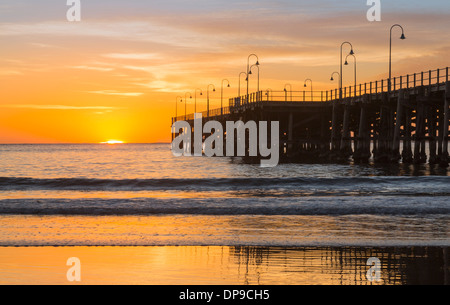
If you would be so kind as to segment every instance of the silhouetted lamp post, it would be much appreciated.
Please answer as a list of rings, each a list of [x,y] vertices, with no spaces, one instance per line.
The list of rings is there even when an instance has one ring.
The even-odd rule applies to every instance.
[[[270,95],[271,92],[273,96],[273,90],[269,88],[266,90],[265,96],[266,95],[267,96],[267,100],[269,101]]]
[[[248,56],[247,65],[247,86],[246,99],[247,99],[246,103],[248,103],[249,93],[249,81],[250,63],[250,59],[252,56],[256,57],[256,61],[255,65],[259,66],[259,59],[257,55],[255,54],[251,54]]]
[[[226,81],[228,85],[227,86],[229,89],[230,85],[230,84],[228,80],[227,79],[223,79],[221,83],[221,116],[223,116],[223,83]]]
[[[288,83],[289,84],[286,84],[284,88],[285,94],[285,101],[287,101],[287,86],[291,87],[290,88],[290,95],[291,99],[290,99],[292,103],[292,85]]]
[[[209,97],[209,89],[212,85],[213,89],[213,92],[215,92],[215,86],[213,84],[209,84],[211,85],[208,85],[207,90],[207,117],[209,117],[209,112],[210,114],[209,110],[210,106]]]
[[[347,55],[345,61],[344,65],[349,65],[348,62],[348,57],[351,56],[354,58],[354,82],[355,90],[356,92],[357,80],[357,67],[356,56],[354,54],[350,55],[351,54]]]
[[[192,97],[190,93],[186,93],[185,96],[185,120],[186,122],[187,114],[187,95],[189,95],[189,98],[192,99]]]
[[[252,65],[250,68],[249,74],[251,75],[252,73],[252,68],[256,66],[258,70],[257,83],[257,91],[259,96],[260,86],[260,71],[259,64],[254,64],[256,65]]]
[[[194,108],[195,106],[194,111],[195,109],[194,113],[197,113],[196,109],[197,97],[197,91],[200,91],[200,95],[202,96],[202,90],[198,88],[196,89],[195,90],[195,97],[194,106],[195,104]]]
[[[342,90],[343,78],[342,80],[343,74],[343,56],[342,54],[343,46],[346,44],[350,45],[351,49],[349,55],[353,55],[355,54],[351,43],[346,41],[341,44],[340,51],[340,75],[339,96],[340,100],[342,97]]]
[[[306,88],[307,87],[307,83],[309,80],[311,87],[311,101],[313,101],[313,91],[312,80],[310,79],[306,79],[304,83],[304,87]]]
[[[404,30],[402,26],[398,24],[394,24],[390,29],[390,36],[389,55],[389,70],[388,89],[389,93],[391,90],[391,85],[392,71],[391,66],[392,68],[392,32],[393,28],[397,27],[401,28],[402,32],[400,39],[402,40],[406,39],[405,35],[404,34]]]
[[[238,93],[239,103],[241,100],[241,76],[243,73],[246,77],[247,75],[247,73],[245,72],[241,72],[239,75]]]
[[[181,96],[177,96],[176,99],[176,106],[175,121],[176,121],[178,116],[177,111],[177,107],[178,109],[177,105],[179,97],[181,99],[180,102],[182,102],[182,97]]]
[[[339,82],[341,78],[340,77],[340,73],[338,72],[333,72],[331,75],[330,81],[334,81],[333,75],[334,76],[336,73],[339,77]],[[341,86],[341,84],[339,84],[339,89]]]

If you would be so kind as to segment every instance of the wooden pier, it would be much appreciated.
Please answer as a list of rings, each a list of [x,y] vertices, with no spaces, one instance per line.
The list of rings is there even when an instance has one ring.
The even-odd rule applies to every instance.
[[[227,121],[280,121],[280,155],[282,159],[299,162],[346,162],[352,159],[357,163],[366,163],[372,161],[382,163],[398,162],[419,164],[423,163],[438,164],[446,168],[450,160],[448,151],[449,129],[449,113],[450,91],[449,68],[445,68],[393,78],[390,87],[388,79],[327,91],[262,91],[230,99],[228,107],[202,112],[203,124],[210,120],[216,120],[223,124]],[[193,126],[194,113],[173,118],[171,122],[183,120]]]

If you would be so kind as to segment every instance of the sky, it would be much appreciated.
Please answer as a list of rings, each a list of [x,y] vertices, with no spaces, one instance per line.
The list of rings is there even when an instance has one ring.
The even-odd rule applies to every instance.
[[[450,42],[450,0],[413,1],[409,0],[381,0],[381,22],[369,22],[366,17],[369,7],[366,0],[317,0],[313,1],[295,0],[274,1],[264,0],[189,0],[142,1],[136,0],[81,0],[81,22],[69,22],[65,16],[69,7],[64,0],[0,0],[0,143],[99,143],[114,139],[130,143],[170,142],[171,120],[177,104],[178,114],[184,114],[184,103],[176,102],[176,96],[193,96],[196,88],[202,89],[204,96],[197,95],[197,110],[206,111],[206,87],[213,83],[217,90],[211,94],[211,109],[220,107],[220,87],[223,79],[229,79],[231,87],[223,90],[225,105],[228,98],[238,96],[239,73],[246,71],[247,55],[257,53],[260,64],[260,88],[281,91],[288,82],[294,91],[303,90],[304,79],[313,79],[314,91],[335,89],[338,83],[329,81],[331,73],[340,69],[340,44],[345,41],[351,42],[356,53],[359,83],[368,82],[388,77],[389,28],[394,24],[402,24],[407,40],[399,40],[401,32],[397,27],[393,34],[393,76],[397,76],[450,66],[449,54]],[[353,66],[344,66],[343,86],[353,84]],[[250,78],[250,92],[256,91],[256,79]],[[187,112],[194,112],[193,99],[188,99]],[[242,79],[241,88],[246,86]]]

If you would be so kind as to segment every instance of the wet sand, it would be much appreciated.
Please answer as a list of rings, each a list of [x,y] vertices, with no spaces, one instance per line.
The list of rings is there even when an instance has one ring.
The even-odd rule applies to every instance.
[[[316,247],[312,248],[256,247],[186,246],[153,246],[149,247],[0,247],[0,284],[48,284],[67,285],[80,284],[141,284],[164,285],[324,285],[363,285],[450,284],[450,252],[448,247],[385,247],[381,248],[347,247]],[[69,268],[66,264],[69,257],[76,257],[80,259],[81,282],[69,282],[66,275]],[[366,261],[371,257],[376,257],[381,261],[380,281],[370,281],[367,277],[368,266]]]

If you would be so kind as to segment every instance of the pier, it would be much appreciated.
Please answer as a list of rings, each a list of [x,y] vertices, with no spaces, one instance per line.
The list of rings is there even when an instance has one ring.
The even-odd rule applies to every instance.
[[[450,92],[449,68],[438,69],[387,79],[326,91],[293,91],[289,90],[279,91],[261,91],[229,99],[229,106],[202,112],[203,124],[212,119],[223,124],[227,121],[280,121],[280,157],[285,160],[296,162],[347,162],[352,160],[356,163],[366,163],[370,162],[385,163],[400,162],[410,164],[438,164],[446,168],[450,160],[448,151],[449,131],[449,112]],[[186,121],[193,127],[194,113],[172,118],[172,124],[176,121]]]

